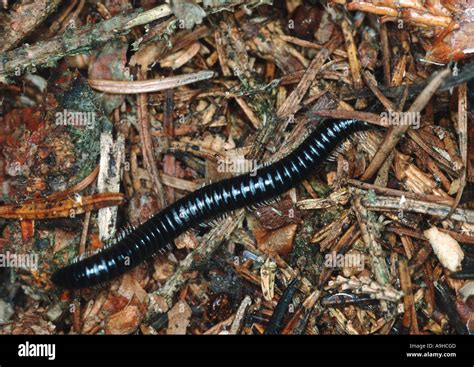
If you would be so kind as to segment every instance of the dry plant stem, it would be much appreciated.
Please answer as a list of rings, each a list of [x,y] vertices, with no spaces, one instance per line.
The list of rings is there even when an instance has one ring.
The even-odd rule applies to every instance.
[[[90,221],[91,216],[91,212],[89,211],[85,213],[85,215],[83,224],[83,228],[79,245],[78,256],[79,256],[83,255],[86,251],[86,245],[88,232]]]
[[[415,230],[404,227],[398,226],[389,226],[385,227],[386,231],[404,235],[424,241],[429,241],[425,237],[421,230]],[[456,240],[461,243],[467,244],[474,245],[474,236],[467,235],[449,230],[440,227],[438,230],[448,234]]]
[[[78,2],[78,0],[74,0],[69,3],[69,4],[67,8],[63,10],[61,14],[57,17],[50,27],[49,30],[47,37],[48,38],[52,36],[58,32],[65,20],[76,6]]]
[[[307,48],[311,48],[320,50],[321,49],[325,47],[309,41],[307,41],[296,37],[285,35],[280,35],[279,38],[286,42],[291,43]],[[344,51],[340,49],[338,49],[334,51],[334,56],[339,56],[343,58],[347,58],[347,52]]]
[[[151,178],[153,186],[153,190],[157,196],[158,202],[161,208],[165,208],[166,204],[163,187],[153,154],[153,144],[150,132],[150,125],[147,105],[148,95],[143,93],[137,95],[138,103],[138,109],[137,109],[140,128],[140,135],[144,164]],[[144,77],[140,74],[139,72],[140,77]]]
[[[373,80],[373,76],[368,71],[364,71],[363,74],[364,80],[367,86],[371,89],[374,94],[384,106],[388,111],[396,111],[397,109],[395,105],[386,97],[385,97],[372,80]]]
[[[71,24],[75,24],[75,21],[84,7],[86,3],[86,0],[80,0],[79,4],[73,13],[69,14],[64,21],[59,32],[64,32]]]
[[[440,218],[444,218],[448,214],[451,209],[451,205],[440,204],[407,198],[402,210],[416,213],[429,215]],[[379,197],[363,200],[363,203],[367,209],[379,211],[400,211],[400,197],[395,197],[379,196]],[[470,223],[474,223],[474,210],[461,209],[457,208],[451,216],[451,219],[458,221]]]
[[[362,88],[363,85],[361,73],[361,67],[360,62],[358,58],[357,50],[351,28],[347,19],[345,17],[341,22],[341,26],[345,41],[346,49],[347,49],[349,65],[352,73],[353,82],[356,89]]]
[[[286,99],[277,112],[277,116],[283,119],[296,112],[300,103],[313,82],[316,76],[327,59],[334,51],[337,48],[341,41],[338,37],[329,43],[326,47],[321,49],[315,56],[296,87]]]
[[[381,121],[381,115],[367,112],[358,111],[336,110],[321,110],[319,111],[314,111],[314,114],[318,116],[328,117],[338,119],[356,119],[364,121],[377,126],[386,127]]]
[[[419,334],[419,331],[414,300],[412,285],[408,265],[405,259],[399,259],[399,266],[400,282],[404,295],[404,300],[405,312],[403,320],[403,325],[406,327],[410,327],[411,334]]]
[[[391,79],[390,60],[390,49],[388,37],[387,26],[385,23],[380,25],[380,34],[379,32],[382,49],[382,54],[384,74],[384,83],[386,86],[390,86]]]
[[[172,138],[175,136],[175,131],[173,118],[174,100],[174,89],[168,89],[164,91],[165,97],[164,111],[163,118],[163,129],[166,135]],[[163,160],[163,173],[168,174],[172,177],[176,176],[176,161],[174,155],[165,154]],[[166,202],[175,202],[175,193],[173,187],[167,187],[167,191]]]
[[[137,16],[130,20],[125,24],[125,29],[130,29],[137,26],[149,23],[156,20],[166,17],[172,14],[172,10],[168,4],[164,4],[149,10],[137,15]]]
[[[63,218],[70,217],[72,213],[76,215],[82,214],[86,212],[110,206],[116,206],[122,204],[125,196],[121,193],[101,193],[88,196],[83,196],[78,200],[73,197],[59,200],[52,202],[48,200],[42,199],[18,205],[8,205],[0,206],[0,218],[28,220],[42,219]]]
[[[156,92],[179,87],[185,85],[208,79],[214,77],[214,72],[210,71],[202,71],[193,73],[159,79],[148,80],[128,81],[101,80],[95,79],[89,79],[89,84],[92,88],[102,92],[114,94],[132,94]]]
[[[390,128],[377,152],[361,178],[362,181],[366,181],[371,179],[382,165],[394,148],[410,127],[407,123],[406,125],[399,125]],[[446,68],[446,70],[439,72],[417,98],[407,112],[421,112],[442,83],[443,79],[450,74],[450,70]]]
[[[163,297],[169,305],[172,305],[174,294],[185,281],[185,273],[189,271],[198,264],[204,262],[221,244],[223,239],[232,233],[244,217],[245,211],[241,209],[221,222],[208,233],[206,235],[199,247],[187,256],[180,264],[176,271],[166,282],[161,288],[157,290],[157,294]]]
[[[61,2],[61,0],[41,0],[23,4],[22,4],[18,11],[10,12],[8,19],[4,24],[2,24],[4,32],[0,33],[0,38],[2,42],[0,45],[0,52],[6,52],[17,45],[32,32],[51,14],[55,11]]]
[[[220,322],[213,326],[209,329],[204,332],[203,335],[217,335],[221,332],[227,327],[232,324],[234,320],[236,315],[231,315],[230,317]]]
[[[367,183],[352,179],[348,179],[347,182],[350,185],[361,189],[368,190],[373,190],[376,192],[389,196],[395,196],[409,198],[417,200],[448,205],[452,205],[454,201],[452,199],[439,196],[426,194],[424,195],[411,192],[398,190],[379,186]]]
[[[435,150],[433,149],[431,145],[427,144],[423,138],[418,131],[412,130],[408,130],[407,135],[414,141],[437,162],[443,166],[444,170],[455,177],[459,176],[459,173],[455,171],[451,168],[452,166],[448,160]]]
[[[472,60],[470,63],[463,65],[460,71],[457,75],[451,75],[445,78],[440,86],[439,91],[446,91],[454,88],[463,83],[467,82],[474,77],[474,63]],[[386,97],[393,98],[399,98],[404,92],[409,96],[417,95],[423,91],[430,82],[430,79],[416,84],[386,87],[379,87]],[[344,100],[352,100],[360,98],[372,97],[372,92],[367,88],[360,90],[352,90],[349,92],[344,92],[341,97]]]
[[[371,265],[375,275],[376,280],[382,285],[386,285],[389,281],[389,273],[386,264],[384,260],[383,251],[381,247],[376,240],[375,235],[374,226],[366,208],[362,205],[360,197],[356,197],[353,202],[354,207],[364,243],[365,243],[369,250]]]
[[[467,153],[468,149],[467,140],[467,123],[468,125],[467,116],[467,85],[464,83],[458,87],[458,120],[459,142],[459,149],[460,149],[463,166],[460,179],[460,186],[456,195],[455,201],[453,204],[451,209],[444,219],[448,219],[453,213],[458,206],[460,202],[464,189],[466,185],[467,163]]]

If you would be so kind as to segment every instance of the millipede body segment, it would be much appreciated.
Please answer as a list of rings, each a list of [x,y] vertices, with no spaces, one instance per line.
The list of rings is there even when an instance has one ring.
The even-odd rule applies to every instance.
[[[260,203],[284,193],[309,176],[328,156],[340,143],[354,133],[368,128],[369,124],[356,120],[325,120],[315,130],[297,149],[281,160],[258,170],[256,175],[245,174],[211,184],[185,196],[152,217],[147,221],[131,231],[113,245],[87,258],[60,269],[52,275],[52,281],[58,286],[71,289],[90,287],[110,280],[122,274],[158,253],[164,253],[173,248],[173,240],[185,231],[226,212]]]

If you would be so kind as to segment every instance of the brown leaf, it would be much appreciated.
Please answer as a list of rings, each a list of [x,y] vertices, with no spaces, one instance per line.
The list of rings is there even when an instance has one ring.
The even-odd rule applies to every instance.
[[[281,227],[287,224],[300,222],[301,218],[301,213],[295,206],[291,199],[288,197],[272,205],[259,208],[255,211],[255,215],[259,220],[262,225],[266,229],[276,229]]]
[[[191,309],[188,304],[184,301],[178,301],[168,313],[168,317],[169,323],[168,321],[167,335],[181,335],[186,333],[186,330],[189,324],[190,319],[191,315]]]
[[[295,224],[290,224],[288,225],[273,231],[267,231],[263,228],[255,228],[254,231],[258,247],[262,251],[268,253],[276,253],[280,255],[287,255],[292,251],[294,238],[296,233],[297,225]]]
[[[122,310],[114,314],[107,319],[105,326],[105,334],[118,334],[122,335],[129,334],[133,333],[137,328],[141,322],[142,316],[137,306],[132,305],[128,305]]]
[[[154,270],[153,277],[154,279],[159,281],[163,281],[167,279],[173,274],[175,270],[175,266],[174,265],[171,261],[167,259],[163,259],[162,257],[158,257],[155,259],[154,266]]]

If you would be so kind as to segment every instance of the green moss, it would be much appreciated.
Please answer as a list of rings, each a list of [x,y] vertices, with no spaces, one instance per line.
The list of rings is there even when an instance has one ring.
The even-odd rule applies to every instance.
[[[322,182],[317,180],[311,180],[310,182],[311,186],[316,193],[317,193],[319,197],[324,198],[328,196],[331,192],[331,188],[329,186]]]
[[[86,113],[93,113],[95,117],[95,121],[94,125],[90,127],[74,126],[67,126],[67,130],[74,146],[74,154],[76,158],[76,173],[73,179],[73,184],[80,182],[96,167],[100,153],[100,135],[102,130],[112,130],[112,125],[108,119],[104,116],[102,108],[97,101],[97,93],[90,88],[85,80],[81,78],[77,78],[72,84],[70,89],[58,97],[59,105],[58,112],[65,110]]]
[[[319,217],[321,225],[327,225],[335,221],[339,220],[343,212],[343,208],[340,206],[335,206],[327,209],[323,209],[319,211]]]

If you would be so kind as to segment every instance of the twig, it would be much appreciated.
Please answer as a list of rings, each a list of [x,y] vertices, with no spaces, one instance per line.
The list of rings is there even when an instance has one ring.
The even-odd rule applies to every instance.
[[[361,72],[361,67],[353,35],[348,21],[345,17],[341,22],[341,26],[342,32],[344,36],[348,57],[349,64],[352,74],[355,89],[359,89],[363,86]]]
[[[376,241],[373,221],[365,207],[362,205],[360,197],[356,197],[353,202],[354,207],[357,218],[364,242],[369,250],[371,265],[373,271],[376,279],[381,285],[386,285],[389,281],[389,273],[384,258],[382,249],[379,243]]]
[[[0,38],[2,42],[0,45],[0,53],[5,52],[16,46],[25,38],[30,34],[51,14],[55,11],[60,4],[62,0],[40,0],[27,3],[23,3],[18,11],[10,12],[7,21],[2,24],[2,29],[4,32],[0,33]]]
[[[243,300],[240,305],[237,311],[234,319],[232,323],[231,327],[229,331],[229,334],[233,335],[237,334],[239,330],[244,316],[245,316],[245,312],[247,308],[251,303],[252,302],[251,297],[247,295]]]
[[[370,123],[374,125],[379,126],[386,127],[382,122],[381,115],[368,112],[357,111],[337,110],[317,110],[312,112],[318,116],[329,117],[339,119],[356,119]]]
[[[374,82],[373,83],[374,78],[368,70],[364,71],[362,75],[367,86],[371,89],[374,94],[384,106],[387,110],[388,111],[396,111],[397,109],[395,105],[386,97],[383,94]]]
[[[166,204],[163,187],[156,164],[153,153],[153,144],[150,132],[150,124],[147,105],[148,95],[143,93],[142,93],[137,96],[138,102],[138,118],[140,126],[140,137],[142,144],[142,153],[145,167],[149,174],[153,184],[153,190],[156,195],[161,208],[165,208]],[[144,77],[145,72],[142,71],[138,73],[140,78]]]
[[[384,230],[395,233],[409,236],[424,241],[428,241],[422,232],[419,229],[418,231],[403,227],[399,226],[387,226]],[[460,233],[442,228],[438,228],[439,231],[449,234],[452,237],[459,242],[467,244],[474,244],[474,236],[471,236]]]
[[[458,126],[457,128],[459,136],[459,149],[460,149],[463,166],[460,178],[460,185],[457,192],[455,200],[449,212],[444,219],[445,220],[449,218],[453,213],[458,206],[460,202],[464,189],[466,185],[467,165],[467,155],[468,151],[467,132],[468,127],[467,126],[468,122],[467,119],[467,85],[464,83],[458,87]]]
[[[163,123],[163,130],[165,134],[171,138],[174,138],[175,134],[175,126],[173,118],[174,102],[174,89],[168,89],[164,92],[165,96],[164,112]],[[169,154],[165,154],[163,158],[163,173],[168,174],[172,177],[176,176],[176,159],[174,155]],[[166,199],[167,202],[175,202],[175,192],[173,187],[167,187],[166,194],[167,194]]]
[[[382,23],[380,26],[380,30],[379,34],[382,47],[382,54],[384,74],[384,82],[385,86],[390,86],[391,79],[390,60],[390,49],[388,36],[387,27],[386,23]]]
[[[170,15],[171,15],[172,11],[168,4],[164,4],[156,7],[152,9],[139,14],[128,21],[125,25],[124,29],[130,29],[137,26],[146,24]]]
[[[403,205],[403,210],[406,211],[429,215],[444,218],[451,209],[452,206],[407,198]],[[363,204],[367,209],[379,211],[383,211],[387,210],[392,211],[399,211],[401,207],[400,204],[400,198],[390,197],[385,196],[383,197],[379,196],[375,198],[368,198],[363,200]],[[451,216],[451,219],[458,221],[470,223],[474,223],[474,210],[461,209],[457,208]]]
[[[367,183],[352,179],[348,179],[347,182],[350,185],[361,189],[368,190],[373,190],[379,193],[390,196],[395,196],[408,198],[430,202],[451,205],[453,204],[453,200],[449,198],[435,195],[424,194],[419,194],[407,191],[403,191],[379,186]]]
[[[233,321],[235,317],[235,315],[231,315],[230,317],[224,320],[213,326],[209,329],[204,332],[204,335],[214,335],[218,334],[226,327],[232,324]]]
[[[96,195],[73,197],[63,199],[53,202],[43,199],[41,199],[18,205],[6,205],[0,206],[0,218],[28,220],[55,218],[65,218],[74,215],[79,215],[86,212],[110,206],[114,206],[122,204],[125,196],[121,193],[101,193]]]
[[[71,35],[71,32],[66,32],[46,41],[39,42],[32,46],[26,45],[0,55],[0,81],[5,79],[6,76],[28,69],[52,64],[65,56],[86,52],[98,46],[127,33],[132,28],[136,26],[145,24],[165,17],[171,14],[171,10],[169,6],[165,4],[157,7],[146,12],[140,10],[127,14],[123,14],[101,22],[97,24],[91,24],[78,30],[75,34]]]
[[[411,334],[419,334],[419,330],[416,312],[414,301],[412,285],[410,274],[407,263],[405,259],[399,259],[399,266],[400,284],[402,289],[404,293],[404,300],[405,312],[403,320],[403,325],[406,327],[410,327]]]
[[[46,38],[49,38],[55,35],[59,30],[64,28],[64,24],[66,24],[66,20],[70,14],[76,6],[78,4],[79,0],[74,0],[69,3],[68,7],[64,9],[54,22],[53,22],[49,28],[49,31]]]
[[[474,62],[470,62],[462,67],[457,75],[453,75],[444,79],[439,88],[439,91],[444,91],[449,90],[474,78]],[[384,87],[379,88],[386,97],[395,98],[399,98],[407,89],[407,96],[413,96],[418,94],[424,90],[427,86],[436,76],[422,83],[408,86]],[[367,97],[371,97],[374,94],[369,89],[352,91],[351,91],[342,95],[343,100],[348,100]]]
[[[372,178],[387,158],[399,141],[410,127],[409,123],[404,125],[400,125],[390,128],[378,150],[368,167],[361,178],[362,181],[366,181]],[[438,73],[436,76],[416,99],[408,110],[407,112],[421,112],[426,105],[437,90],[441,84],[443,79],[451,72],[447,69]]]
[[[191,270],[192,268],[206,260],[222,243],[222,239],[230,234],[238,225],[243,219],[245,214],[244,210],[239,210],[230,217],[221,222],[219,226],[214,227],[203,239],[199,247],[187,256],[180,264],[180,265],[176,271],[157,292],[158,295],[163,297],[169,305],[171,305],[174,294],[185,281],[185,273]],[[150,307],[149,311],[153,311]]]
[[[297,86],[291,93],[277,111],[278,118],[286,118],[291,114],[296,112],[299,104],[305,95],[327,58],[331,55],[341,42],[339,38],[333,40],[324,48],[318,52],[305,72]]]

